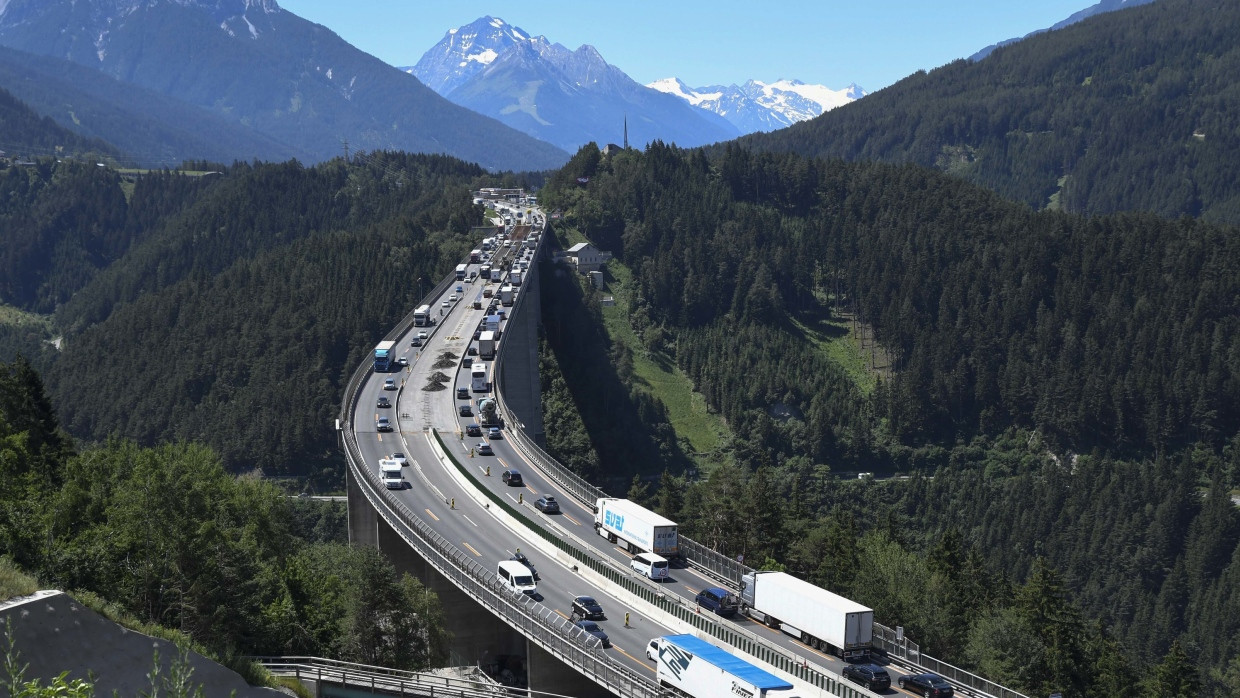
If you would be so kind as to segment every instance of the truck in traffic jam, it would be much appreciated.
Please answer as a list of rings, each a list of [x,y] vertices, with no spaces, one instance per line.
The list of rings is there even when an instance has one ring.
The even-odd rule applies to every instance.
[[[783,572],[756,571],[742,576],[741,609],[744,614],[773,628],[777,628],[805,644],[824,652],[833,653],[846,659],[864,658],[869,652],[872,643],[873,625],[873,611],[869,608]]]
[[[390,370],[393,360],[394,341],[385,341],[379,343],[376,347],[374,353],[374,372],[386,372]]]
[[[504,306],[512,306],[514,301],[514,295],[513,286],[509,284],[503,284],[500,289],[500,294],[501,304]]]
[[[495,357],[496,347],[495,333],[491,331],[485,331],[480,334],[478,342],[478,354],[481,359],[486,360],[491,360]]]
[[[502,427],[502,421],[499,416],[496,400],[492,397],[485,397],[478,401],[478,417],[480,425],[484,427],[489,427],[493,426]]]
[[[629,500],[613,498],[600,498],[596,501],[594,526],[598,535],[606,537],[611,543],[623,543],[631,553],[651,552],[667,558],[679,556],[677,528],[676,523]]]
[[[455,276],[457,280],[463,280],[466,278],[467,266],[466,264],[458,264],[455,270]]]
[[[797,698],[798,694],[791,683],[772,674],[692,635],[681,634],[653,638],[646,648],[646,657],[656,663],[656,677],[660,685],[693,698],[716,698],[724,696],[744,698]]]

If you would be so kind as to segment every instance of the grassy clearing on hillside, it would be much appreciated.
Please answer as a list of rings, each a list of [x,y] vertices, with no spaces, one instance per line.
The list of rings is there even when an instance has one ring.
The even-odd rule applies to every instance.
[[[0,325],[9,326],[35,326],[41,329],[44,334],[51,334],[52,328],[51,315],[40,315],[21,310],[15,307],[0,304]]]
[[[614,296],[616,305],[602,308],[606,330],[612,341],[627,346],[633,357],[634,373],[641,386],[667,407],[670,422],[678,437],[687,441],[694,452],[694,456],[714,453],[727,438],[727,429],[720,417],[709,412],[703,396],[695,392],[690,381],[675,365],[672,358],[661,352],[649,352],[628,322],[632,283],[631,270],[613,259],[605,268],[610,281],[606,292]]]
[[[792,319],[792,321],[819,354],[843,369],[858,388],[866,395],[870,395],[876,386],[879,373],[869,369],[866,357],[861,352],[851,323],[846,320],[824,317]]]

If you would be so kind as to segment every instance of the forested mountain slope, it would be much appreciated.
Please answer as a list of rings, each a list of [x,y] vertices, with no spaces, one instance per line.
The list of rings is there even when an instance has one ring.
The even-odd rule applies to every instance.
[[[57,154],[75,156],[93,152],[102,155],[116,155],[116,149],[103,141],[86,138],[66,130],[51,119],[40,115],[8,91],[0,87],[0,150],[12,158]]]
[[[1036,694],[1071,687],[1080,695],[1118,695],[1154,662],[1180,663],[1185,652],[1218,670],[1240,654],[1240,520],[1226,493],[1240,484],[1240,233],[1233,227],[1131,214],[1089,218],[1057,212],[1035,212],[962,180],[917,167],[751,153],[734,146],[712,155],[657,145],[608,157],[588,146],[551,179],[539,199],[630,268],[638,286],[630,322],[645,341],[670,355],[737,436],[729,458],[706,478],[663,481],[652,501],[690,535],[748,559],[772,561],[877,608],[878,616],[905,625],[923,645]],[[812,347],[803,328],[844,311],[871,327],[894,365],[870,395]],[[832,482],[827,471],[933,474],[906,482]],[[575,353],[552,347],[567,376]],[[1055,608],[1053,623],[1035,609],[1044,601]],[[595,443],[599,456],[622,447]]]
[[[293,147],[206,108],[195,106],[155,91],[115,79],[92,68],[54,57],[33,54],[0,46],[0,86],[9,90],[38,113],[51,118],[68,130],[86,137],[103,140],[123,152],[122,164],[146,167],[176,167],[186,160],[209,160],[213,161],[309,159],[309,151]],[[47,151],[37,151],[41,155],[53,155]]]
[[[138,180],[130,197],[124,197],[116,176],[102,167],[79,171],[67,164],[49,165],[27,186],[34,191],[12,215],[43,221],[41,210],[58,211],[62,222],[33,229],[29,241],[4,239],[15,290],[27,308],[55,308],[55,326],[63,335],[59,352],[42,355],[50,391],[67,429],[80,438],[97,439],[116,434],[148,444],[184,438],[212,445],[230,469],[262,468],[270,472],[316,473],[337,455],[331,425],[344,379],[380,337],[414,304],[419,278],[437,279],[470,249],[464,232],[481,221],[482,210],[472,205],[468,190],[483,173],[479,167],[441,156],[374,155],[363,166],[334,161],[310,168],[295,163],[236,165],[202,178],[156,172]],[[56,259],[87,259],[94,264],[76,277],[61,270]],[[55,254],[22,254],[45,238]]]
[[[1149,211],[1168,217],[1190,216],[1240,224],[1240,4],[1210,0],[1163,0],[1147,5],[1105,14],[1001,48],[979,63],[960,60],[927,73],[920,72],[852,104],[775,133],[749,135],[740,141],[746,148],[850,159],[916,163],[956,174],[1039,209],[1051,205],[1082,213]]]

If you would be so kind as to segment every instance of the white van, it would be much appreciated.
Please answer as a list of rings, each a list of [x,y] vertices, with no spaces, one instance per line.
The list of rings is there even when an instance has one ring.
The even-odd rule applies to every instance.
[[[642,553],[637,555],[632,559],[630,564],[632,569],[653,580],[658,581],[669,577],[669,564],[667,559],[653,553]]]
[[[403,489],[404,484],[401,465],[398,461],[390,459],[383,459],[379,461],[382,480],[387,489]]]
[[[500,580],[501,585],[512,593],[522,593],[537,598],[537,590],[532,571],[520,562],[507,560],[498,562],[497,574]]]

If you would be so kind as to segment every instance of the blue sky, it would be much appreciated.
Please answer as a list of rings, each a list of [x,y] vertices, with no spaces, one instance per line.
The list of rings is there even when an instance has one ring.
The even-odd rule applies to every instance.
[[[988,44],[1050,26],[1097,0],[953,0],[946,2],[903,0],[774,0],[764,4],[726,0],[632,0],[617,2],[528,0],[524,2],[488,3],[460,0],[278,0],[282,8],[327,27],[357,47],[393,65],[411,65],[450,30],[488,14],[572,49],[586,42],[596,47],[604,58],[642,84],[674,75],[692,86],[793,78],[838,89],[854,82],[872,92],[920,69],[930,69],[969,55]]]

